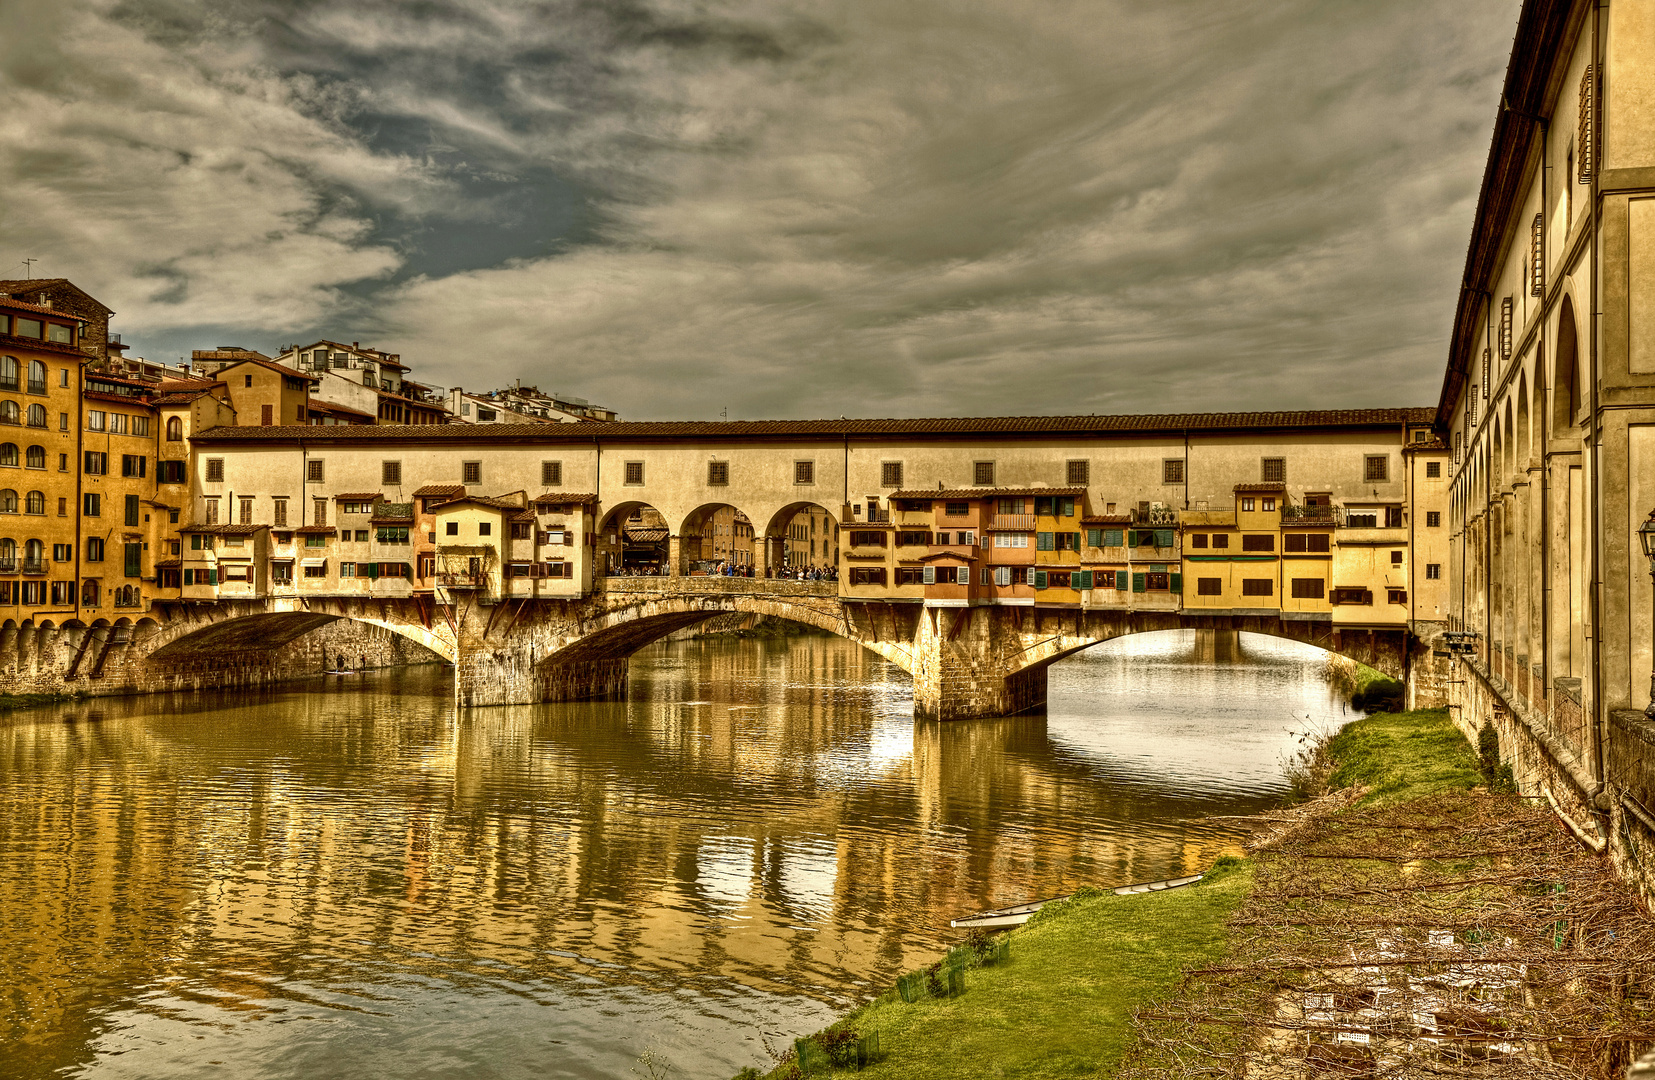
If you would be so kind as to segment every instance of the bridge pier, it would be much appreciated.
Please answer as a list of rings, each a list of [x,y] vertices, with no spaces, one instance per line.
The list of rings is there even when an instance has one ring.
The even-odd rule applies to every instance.
[[[521,646],[463,648],[455,668],[455,701],[459,707],[478,707],[539,702],[612,699],[624,696],[628,673],[627,657],[607,657],[552,664],[536,664],[533,647]]]
[[[1024,665],[1027,652],[1021,622],[1010,609],[994,607],[927,608],[920,619],[913,646],[914,712],[916,721],[941,721],[999,717],[1044,713],[1047,697],[1047,664]]]

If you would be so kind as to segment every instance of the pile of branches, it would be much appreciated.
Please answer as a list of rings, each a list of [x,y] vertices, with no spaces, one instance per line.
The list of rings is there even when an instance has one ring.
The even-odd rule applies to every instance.
[[[1621,1076],[1635,1051],[1655,1043],[1655,925],[1631,889],[1612,878],[1607,862],[1583,850],[1543,806],[1516,796],[1457,791],[1384,809],[1355,809],[1324,800],[1291,828],[1276,830],[1255,853],[1255,889],[1231,921],[1229,953],[1221,962],[1186,973],[1173,1000],[1140,1010],[1134,1022],[1141,1040],[1122,1077],[1487,1077],[1568,1078]]]

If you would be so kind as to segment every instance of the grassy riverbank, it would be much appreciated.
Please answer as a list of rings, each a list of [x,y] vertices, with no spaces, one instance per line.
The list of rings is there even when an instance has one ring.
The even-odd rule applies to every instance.
[[[22,694],[0,693],[0,712],[4,712],[73,700],[77,696],[63,693],[41,694]]]
[[[876,1034],[884,1057],[862,1072],[872,1080],[926,1080],[964,1076],[1068,1077],[1113,1075],[1134,1043],[1133,1012],[1173,994],[1184,971],[1212,963],[1231,952],[1230,917],[1253,893],[1254,866],[1251,860],[1223,860],[1203,883],[1163,893],[1120,897],[1105,893],[1065,902],[1011,933],[1009,961],[969,971],[963,996],[904,1003],[893,989],[828,1029],[853,1030],[861,1037]],[[1476,755],[1442,711],[1376,715],[1347,725],[1324,746],[1328,784],[1334,788],[1369,787],[1359,805],[1384,806],[1469,788],[1481,782]],[[797,1075],[793,1063],[784,1063],[767,1075],[779,1080]]]

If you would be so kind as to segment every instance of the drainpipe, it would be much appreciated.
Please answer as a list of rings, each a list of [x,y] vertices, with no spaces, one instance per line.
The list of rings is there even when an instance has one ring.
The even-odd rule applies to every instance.
[[[1583,448],[1590,461],[1592,479],[1590,527],[1590,544],[1593,629],[1591,669],[1596,750],[1596,786],[1589,796],[1593,807],[1603,801],[1607,779],[1607,726],[1602,694],[1601,649],[1604,622],[1601,545],[1602,477],[1598,445],[1601,439],[1599,420],[1601,405],[1598,346],[1601,332],[1602,271],[1598,237],[1601,226],[1601,179],[1605,146],[1603,116],[1603,65],[1600,3],[1593,10],[1594,122],[1593,136],[1597,144],[1590,194],[1591,232],[1592,317],[1588,351],[1592,402],[1587,418],[1589,436]]]

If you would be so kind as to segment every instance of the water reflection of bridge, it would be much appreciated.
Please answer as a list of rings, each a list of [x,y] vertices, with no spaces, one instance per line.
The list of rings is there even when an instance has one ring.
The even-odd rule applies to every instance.
[[[104,722],[24,725],[2,731],[8,760],[29,762],[27,783],[8,783],[0,820],[14,851],[49,837],[63,856],[16,859],[0,879],[0,910],[8,911],[6,978],[30,997],[7,1041],[62,1066],[82,1059],[114,1002],[99,988],[144,986],[162,969],[228,1002],[250,1002],[294,973],[286,967],[302,955],[309,979],[332,984],[387,956],[428,955],[435,972],[504,964],[531,977],[747,987],[776,991],[884,980],[928,955],[945,915],[1037,892],[1057,881],[1117,880],[1208,857],[1211,840],[1149,839],[1084,826],[1129,817],[1146,793],[1108,789],[1076,756],[1053,750],[1042,718],[912,728],[895,671],[859,650],[755,643],[742,650],[683,650],[651,665],[634,700],[485,710],[454,721],[436,679],[424,698],[386,682],[359,696],[275,695],[229,716],[199,703],[155,716],[156,698],[96,703]],[[719,702],[697,702],[712,685],[730,688]]]

